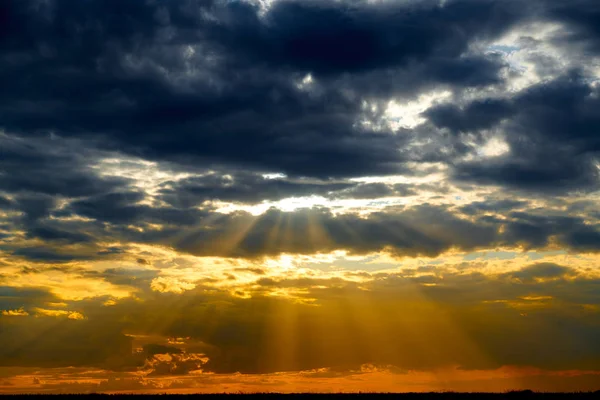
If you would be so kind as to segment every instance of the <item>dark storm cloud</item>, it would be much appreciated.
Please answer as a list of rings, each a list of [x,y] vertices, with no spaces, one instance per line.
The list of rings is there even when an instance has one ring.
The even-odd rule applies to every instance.
[[[397,196],[400,197],[416,195],[418,193],[411,185],[403,184],[396,184],[372,183],[367,183],[365,184],[361,184],[351,188],[331,193],[330,198],[369,199],[375,199],[383,197]]]
[[[139,203],[146,198],[145,193],[138,191],[122,191],[107,193],[72,202],[63,212],[66,216],[73,215],[79,215],[102,222],[106,222],[117,225],[126,225],[130,223],[154,223],[164,225],[172,225],[183,226],[194,225],[207,215],[207,211],[190,208],[178,208],[166,206],[162,207],[156,207]]]
[[[530,281],[537,278],[546,279],[555,279],[573,275],[574,271],[570,268],[550,263],[542,263],[538,264],[535,264],[525,267],[518,271],[508,274],[510,277],[520,279],[524,281]]]
[[[374,183],[362,184],[345,180],[337,181],[327,180],[323,181],[297,180],[291,180],[285,177],[264,177],[255,173],[234,172],[230,174],[216,173],[164,183],[159,195],[161,200],[174,207],[187,208],[200,205],[206,201],[218,201],[254,204],[266,201],[276,201],[291,197],[316,196],[321,196],[333,199],[375,199],[380,197],[416,195],[418,186],[403,184],[394,184]]]
[[[10,199],[4,196],[1,196],[0,194],[0,207],[5,210],[8,210],[13,208],[13,201]]]
[[[77,201],[71,204],[71,208],[79,215],[104,221],[116,223],[125,223],[132,221],[140,220],[144,212],[149,207],[137,204],[145,198],[145,194],[140,192],[112,192]]]
[[[44,132],[99,139],[103,146],[148,157],[175,160],[180,163],[224,164],[323,177],[412,172],[402,166],[409,153],[397,151],[410,145],[412,134],[378,135],[355,123],[366,113],[361,100],[382,101],[395,94],[449,86],[459,91],[468,86],[498,84],[504,63],[497,55],[473,53],[473,44],[494,39],[514,26],[537,18],[562,22],[574,32],[571,40],[595,40],[594,20],[598,11],[589,0],[570,3],[553,2],[475,1],[466,0],[403,2],[275,2],[263,16],[257,7],[245,2],[190,1],[185,3],[157,2],[126,5],[114,0],[78,3],[56,0],[47,2],[13,1],[3,2],[0,42],[4,98],[0,99],[0,124],[10,131],[25,135]],[[586,160],[565,162],[581,154],[567,150],[559,154],[560,161],[544,162],[547,146],[537,140],[536,128],[563,139],[566,125],[590,139],[596,128],[587,110],[595,108],[594,100],[580,101],[586,89],[582,83],[567,88],[530,91],[514,102],[491,99],[477,101],[460,110],[455,106],[441,106],[425,113],[435,125],[457,132],[484,129],[516,114],[516,123],[522,128],[510,146],[523,142],[528,159],[516,158],[490,164],[459,165],[457,177],[478,182],[542,189],[553,186],[577,188],[593,184],[595,171]],[[1,175],[4,188],[41,191],[52,194],[74,191],[79,194],[107,191],[110,183],[93,180],[76,167],[51,176],[65,161],[31,155],[7,163],[5,169],[16,170],[33,157],[39,165],[34,171]],[[552,99],[572,105],[549,115],[553,118],[534,112],[539,101]],[[305,90],[295,87],[308,72],[314,76],[314,85]],[[593,151],[599,144],[581,139],[579,145]]]
[[[63,263],[79,260],[91,259],[91,256],[86,254],[77,254],[61,251],[57,251],[53,249],[42,247],[24,247],[16,249],[12,253],[12,255],[24,258],[31,261]]]
[[[446,104],[427,110],[425,114],[433,124],[439,127],[448,128],[454,133],[474,131],[482,129],[488,129],[496,124],[504,118],[509,117],[513,112],[510,106],[507,102],[500,100],[493,100],[487,99],[473,102],[462,108],[452,104]]]
[[[529,248],[542,247],[546,246],[552,238],[558,239],[561,244],[575,251],[598,251],[598,243],[595,239],[600,231],[598,224],[592,224],[586,223],[585,218],[560,215],[558,216],[550,216],[542,214],[538,212],[515,212],[508,214],[509,218],[504,227],[503,237],[507,243],[524,245]]]
[[[600,243],[600,232],[596,226],[590,226],[586,225],[573,232],[569,232],[565,234],[563,239],[566,244],[572,248],[579,251],[595,251],[598,247],[598,243]]]
[[[588,225],[582,218],[559,216],[554,217],[522,212],[505,213],[505,220],[489,219],[483,214],[474,221],[463,219],[452,211],[442,207],[423,205],[403,210],[392,210],[374,213],[365,218],[350,214],[334,216],[327,210],[300,210],[290,213],[274,210],[257,217],[241,213],[213,219],[209,225],[178,234],[176,238],[159,238],[179,250],[198,255],[221,255],[251,257],[284,253],[304,253],[327,252],[343,248],[356,253],[365,253],[386,250],[398,255],[437,255],[452,248],[468,251],[493,246],[512,246],[521,245],[527,248],[545,248],[553,237],[558,239],[559,243],[574,250],[599,251],[598,242],[594,242],[599,232],[598,225]]]
[[[343,182],[328,182],[292,181],[283,177],[267,178],[257,174],[238,172],[230,174],[222,174],[212,173],[204,176],[185,179],[174,182],[168,182],[164,184],[165,188],[160,191],[161,200],[178,207],[190,207],[198,205],[208,200],[217,200],[227,202],[237,202],[254,204],[264,201],[275,201],[290,197],[294,197],[314,195],[324,195],[357,185],[355,183]]]
[[[503,213],[517,209],[523,208],[529,204],[525,201],[515,200],[490,200],[485,201],[473,202],[467,205],[460,207],[459,210],[464,213],[468,215],[476,215],[487,212],[499,213]]]
[[[80,257],[90,258],[80,253],[76,256],[70,255],[52,248],[52,244],[90,244],[94,238],[86,231],[99,229],[79,221],[62,221],[54,218],[65,216],[59,204],[84,196],[90,196],[125,187],[128,183],[127,179],[111,177],[107,178],[101,177],[91,164],[100,157],[97,151],[76,141],[67,141],[51,136],[40,137],[28,140],[0,132],[0,191],[6,193],[0,206],[10,213],[0,218],[9,233],[5,236],[14,243],[22,238],[18,231],[25,231],[24,238],[48,242],[49,246],[38,243],[34,245],[23,244],[10,248],[2,246],[14,255],[38,261],[59,262],[67,262]]]
[[[461,60],[456,60],[457,71],[453,70],[451,61],[466,52],[470,40],[493,37],[503,32],[522,15],[516,7],[516,3],[489,1],[449,1],[442,7],[438,1],[426,1],[416,2],[368,4],[364,2],[351,2],[287,1],[275,2],[263,22],[251,17],[234,19],[230,31],[216,30],[217,34],[224,34],[226,45],[242,50],[253,62],[268,62],[280,67],[326,75],[402,66],[410,62],[432,61],[433,65],[440,63],[439,73],[449,80],[459,80],[469,76],[470,63],[478,63],[473,60],[466,60],[466,64],[460,65]],[[240,10],[249,6],[237,5]]]
[[[27,238],[38,238],[44,241],[55,242],[53,241],[72,243],[85,243],[91,241],[91,237],[83,232],[71,231],[56,228],[46,224],[37,224],[39,225],[29,226],[26,235]]]
[[[56,301],[57,297],[43,289],[22,288],[18,288],[7,286],[0,286],[0,310],[11,310],[23,308],[28,308],[32,306],[38,306],[49,301]]]
[[[219,254],[233,256],[252,257],[285,253],[303,253],[326,252],[338,249],[347,249],[352,252],[363,253],[388,249],[399,254],[437,254],[454,246],[467,249],[493,242],[496,235],[494,226],[476,225],[468,221],[457,218],[443,209],[427,206],[423,206],[396,213],[374,213],[365,218],[350,214],[333,216],[328,209],[299,210],[289,213],[273,209],[255,218],[243,213],[221,217],[220,220],[211,220],[211,225],[190,231],[168,242],[177,249],[199,255]],[[461,233],[452,235],[452,231]]]
[[[364,2],[276,2],[262,18],[257,7],[244,2],[191,1],[184,4],[170,2],[124,5],[115,0],[78,3],[58,0],[47,2],[5,1],[2,12],[5,23],[0,41],[4,100],[0,100],[0,122],[8,131],[29,134],[40,131],[101,138],[103,145],[150,157],[174,160],[252,166],[298,175],[327,176],[349,176],[401,172],[403,159],[398,150],[411,138],[389,135],[372,135],[369,129],[356,127],[357,118],[365,113],[361,106],[363,92],[371,92],[375,101],[381,88],[441,84],[460,87],[498,83],[501,60],[469,53],[470,41],[495,38],[526,14],[522,5],[511,2],[455,0],[441,4],[434,1],[368,4]],[[316,77],[318,90],[300,91],[294,84],[310,72]]]
[[[101,178],[91,167],[89,163],[99,156],[94,151],[86,148],[84,144],[56,139],[48,136],[29,140],[0,132],[0,191],[26,196],[40,202],[46,196],[55,196],[74,197],[90,195],[101,193],[126,184],[126,180],[117,178]],[[0,125],[3,120],[0,116]]]
[[[523,243],[531,247],[545,246],[553,236],[572,249],[596,249],[597,226],[543,221],[514,216],[505,221],[480,213],[505,212],[527,204],[506,203],[472,204],[461,211],[474,217],[476,221],[463,219],[446,208],[425,207],[376,213],[364,219],[350,214],[335,216],[327,210],[284,213],[273,210],[257,218],[244,213],[222,215],[209,208],[195,209],[207,199],[250,203],[313,194],[333,199],[413,195],[418,187],[397,185],[348,183],[345,179],[299,180],[298,174],[323,178],[392,173],[419,174],[421,170],[403,163],[408,160],[449,163],[455,180],[546,192],[594,188],[598,173],[594,163],[599,149],[598,90],[581,71],[569,73],[514,94],[478,100],[467,104],[437,105],[422,114],[430,121],[416,130],[378,131],[356,122],[365,117],[377,120],[388,97],[399,94],[415,95],[426,89],[452,88],[457,100],[467,86],[491,85],[501,90],[502,57],[477,50],[517,25],[537,20],[559,20],[577,32],[591,32],[583,11],[595,11],[586,1],[575,2],[571,12],[557,13],[562,4],[463,0],[406,2],[276,2],[263,14],[251,3],[199,1],[124,4],[115,0],[78,3],[56,0],[47,2],[5,1],[0,13],[5,22],[0,35],[0,76],[5,84],[0,99],[0,123],[9,133],[0,135],[0,207],[23,214],[6,216],[5,230],[24,230],[26,239],[47,243],[2,245],[10,254],[35,260],[67,260],[73,257],[111,255],[95,244],[117,240],[166,245],[201,255],[257,255],[350,248],[359,253],[386,249],[409,254],[438,254],[455,246],[464,250],[497,244]],[[106,156],[101,147],[151,158],[175,160],[180,169],[197,171],[212,165],[230,165],[221,172],[164,183],[154,199],[125,179],[101,177],[92,164]],[[498,128],[505,134],[511,153],[481,161],[459,162],[454,159],[474,150],[466,138],[483,143],[485,130]],[[291,176],[266,180],[258,173],[282,171]],[[68,255],[78,244],[87,246],[85,251]],[[298,86],[309,72],[314,82]],[[364,99],[381,106],[374,112]],[[72,216],[94,220],[65,221]]]
[[[570,191],[583,190],[587,191],[592,190],[597,186],[598,178],[598,172],[594,165],[589,162],[592,160],[569,160],[570,154],[565,154],[563,160],[553,159],[545,165],[548,156],[540,154],[536,158],[532,158],[525,162],[513,159],[501,160],[484,163],[463,164],[457,169],[455,177],[460,180],[466,180],[482,184],[506,186],[522,190],[556,193],[564,193]]]
[[[595,0],[576,0],[569,2],[555,0],[548,3],[548,11],[549,17],[567,24],[569,28],[565,36],[560,36],[555,39],[563,45],[572,46],[575,44],[581,44],[589,51],[600,54],[600,8]]]
[[[579,216],[568,216],[561,213],[553,215],[546,210],[528,208],[526,202],[500,200],[485,206],[478,202],[455,209],[445,206],[423,205],[406,208],[389,208],[363,216],[352,214],[335,215],[327,208],[302,209],[290,212],[271,209],[258,217],[241,211],[228,214],[192,209],[182,209],[141,206],[139,210],[128,203],[108,202],[109,208],[93,207],[81,209],[85,216],[95,220],[84,222],[62,222],[54,220],[29,226],[28,236],[44,240],[46,244],[33,246],[18,242],[2,244],[2,249],[14,255],[36,262],[67,262],[71,260],[110,257],[114,254],[99,246],[105,242],[141,243],[167,246],[179,251],[199,256],[251,257],[275,256],[282,253],[307,254],[344,249],[357,254],[386,251],[399,256],[438,255],[451,249],[466,251],[499,246],[518,246],[528,249],[544,249],[552,242],[574,251],[598,251],[599,226]],[[65,208],[74,213],[79,205],[75,201],[74,206]]]
[[[600,118],[596,111],[600,106],[598,89],[578,72],[574,71],[550,81],[541,83],[524,90],[512,98],[491,101],[471,103],[462,108],[450,105],[438,106],[425,112],[429,119],[439,127],[446,128],[457,134],[478,133],[483,129],[499,127],[504,134],[510,149],[508,154],[479,161],[456,163],[454,174],[456,179],[544,192],[563,192],[573,190],[594,190],[598,186],[599,174],[596,164],[600,150]]]

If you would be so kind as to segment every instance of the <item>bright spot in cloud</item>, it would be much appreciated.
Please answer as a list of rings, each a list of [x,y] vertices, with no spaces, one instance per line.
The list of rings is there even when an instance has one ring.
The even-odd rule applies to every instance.
[[[568,70],[573,61],[571,54],[555,44],[553,39],[567,34],[563,25],[558,23],[536,22],[522,28],[514,29],[487,47],[488,51],[501,54],[510,67],[512,73],[506,76],[511,91],[516,92],[544,81],[553,79]],[[539,68],[539,59],[544,59],[545,68]]]
[[[321,196],[307,196],[305,197],[292,197],[276,201],[263,201],[262,203],[254,205],[245,205],[229,203],[221,203],[215,202],[216,205],[220,205],[216,212],[228,214],[229,213],[237,211],[245,211],[254,215],[261,215],[271,208],[276,208],[285,212],[291,212],[299,209],[308,208],[312,208],[316,206],[331,206],[333,202]]]
[[[497,157],[506,154],[510,151],[510,146],[502,139],[497,137],[493,137],[495,138],[490,139],[487,143],[478,149],[478,155],[485,157]]]
[[[301,81],[296,84],[297,88],[301,90],[309,90],[312,85],[314,81],[312,76],[311,74],[307,74]]]
[[[417,100],[405,102],[390,101],[385,112],[385,116],[388,120],[393,129],[406,128],[412,128],[424,122],[426,120],[420,115],[437,102],[448,98],[452,93],[448,91],[432,93],[420,95]]]
[[[277,207],[283,211],[294,211],[298,209],[307,208],[311,208],[315,206],[324,206],[330,203],[329,201],[323,197],[319,196],[308,196],[304,197],[294,197],[285,199],[278,201]]]
[[[144,191],[151,196],[156,194],[162,184],[169,181],[176,181],[190,177],[193,174],[187,173],[177,173],[160,168],[158,163],[139,159],[127,158],[105,158],[94,166],[102,177],[115,177],[124,178],[132,181],[132,185]]]
[[[279,179],[283,179],[287,177],[288,176],[282,173],[270,173],[268,174],[263,174],[262,176],[263,178],[268,180]]]

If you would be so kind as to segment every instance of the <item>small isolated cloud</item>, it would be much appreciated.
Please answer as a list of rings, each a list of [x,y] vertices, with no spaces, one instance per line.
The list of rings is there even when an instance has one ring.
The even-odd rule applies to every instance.
[[[4,316],[27,316],[30,314],[22,308],[19,309],[11,310],[2,310],[1,314]]]

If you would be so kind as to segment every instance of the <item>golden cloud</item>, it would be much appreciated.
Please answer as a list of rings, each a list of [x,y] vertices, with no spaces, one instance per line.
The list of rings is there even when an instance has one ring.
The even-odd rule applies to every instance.
[[[2,310],[2,313],[0,313],[4,316],[27,316],[30,314],[22,308],[18,309],[12,310]]]

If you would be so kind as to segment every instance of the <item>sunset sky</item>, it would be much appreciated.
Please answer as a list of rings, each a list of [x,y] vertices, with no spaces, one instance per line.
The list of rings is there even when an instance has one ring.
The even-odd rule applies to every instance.
[[[600,390],[600,1],[585,0],[0,0],[0,393],[43,392],[159,392],[502,391],[513,389],[561,391]]]

